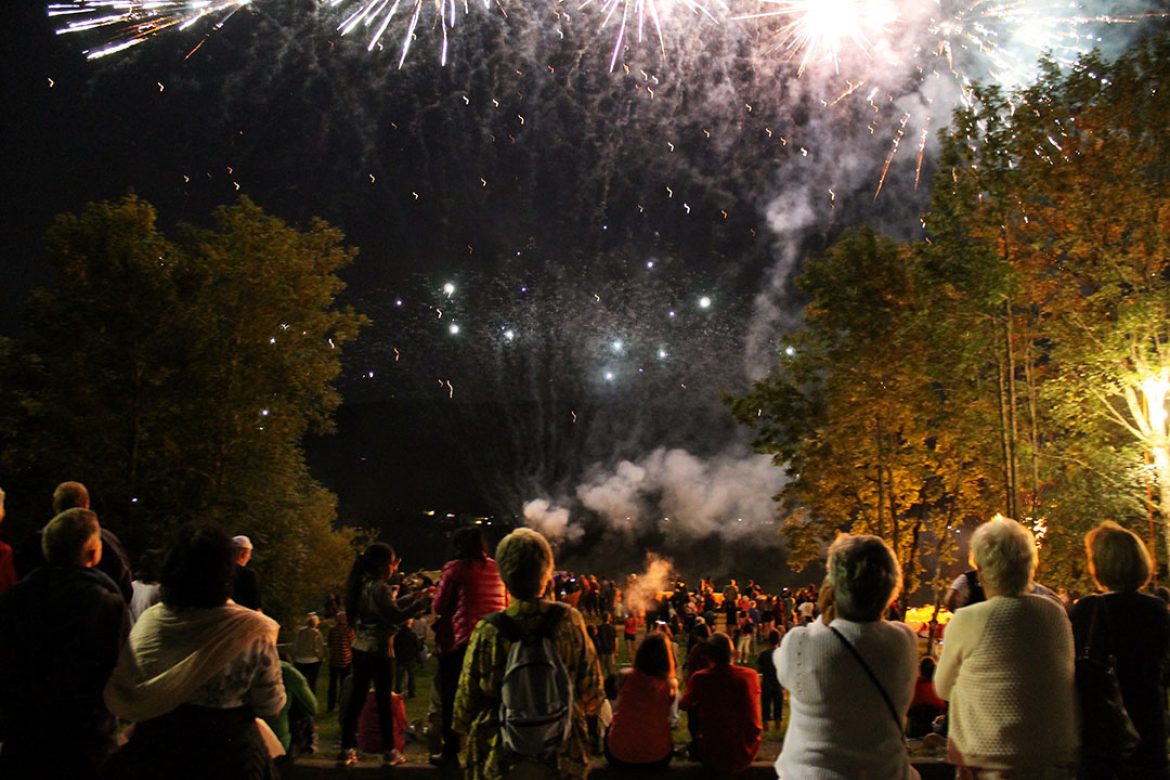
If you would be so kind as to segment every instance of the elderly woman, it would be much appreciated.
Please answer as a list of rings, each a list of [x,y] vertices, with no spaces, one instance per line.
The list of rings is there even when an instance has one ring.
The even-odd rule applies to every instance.
[[[1103,658],[1112,654],[1124,705],[1141,739],[1133,754],[1125,759],[1114,750],[1109,756],[1085,755],[1079,775],[1083,778],[1167,777],[1167,730],[1164,717],[1166,694],[1163,684],[1163,672],[1170,644],[1170,629],[1166,607],[1160,599],[1138,592],[1149,579],[1151,571],[1150,557],[1144,543],[1133,533],[1110,521],[1102,523],[1086,535],[1085,542],[1090,572],[1103,594],[1083,598],[1072,608],[1071,615],[1078,655],[1087,650],[1093,658]],[[1085,734],[1097,724],[1084,723]]]
[[[780,684],[790,692],[790,717],[782,751],[775,765],[780,778],[795,780],[811,777],[845,780],[867,777],[894,780],[917,776],[910,766],[903,739],[903,722],[913,692],[917,660],[916,638],[908,625],[883,621],[883,615],[901,588],[900,568],[892,551],[880,537],[842,534],[829,548],[826,580],[821,593],[825,619],[788,631],[775,655],[775,664]]]
[[[599,663],[585,629],[584,621],[578,610],[543,599],[552,579],[553,553],[546,539],[534,530],[520,528],[505,537],[497,547],[496,560],[501,576],[513,600],[501,615],[529,636],[552,623],[549,633],[557,654],[566,669],[573,690],[570,734],[553,750],[542,756],[522,756],[507,748],[501,735],[500,708],[505,671],[511,643],[496,618],[481,620],[472,633],[458,686],[453,716],[453,730],[468,737],[465,758],[467,780],[499,780],[503,778],[556,778],[571,780],[587,777],[589,766],[587,718],[598,710],[604,697]],[[551,611],[560,612],[555,618],[548,617]]]
[[[182,528],[164,557],[160,579],[163,602],[147,609],[135,624],[104,694],[110,712],[135,724],[129,743],[108,762],[105,773],[109,778],[205,778],[255,780],[274,776],[271,762],[256,725],[256,718],[278,715],[286,700],[276,647],[278,625],[271,618],[228,601],[234,581],[235,554],[230,537],[214,525],[193,525]]]
[[[988,600],[959,609],[948,624],[944,649],[933,681],[939,696],[949,701],[949,759],[957,768],[959,778],[978,780],[995,779],[1062,780],[1073,777],[1078,747],[1073,638],[1067,615],[1055,600],[1028,592],[1038,557],[1033,533],[1015,521],[998,516],[978,527],[970,541],[970,561],[977,571]]]

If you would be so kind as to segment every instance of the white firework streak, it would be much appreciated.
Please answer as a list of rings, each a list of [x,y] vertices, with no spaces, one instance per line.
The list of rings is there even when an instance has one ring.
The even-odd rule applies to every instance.
[[[103,37],[103,43],[84,51],[86,58],[92,60],[111,55],[141,44],[168,30],[186,30],[202,20],[218,17],[217,21],[202,39],[187,53],[188,57],[200,48],[209,35],[219,30],[240,9],[251,4],[252,0],[79,0],[75,2],[50,4],[46,9],[50,18],[62,18],[65,23],[55,31],[59,35],[72,34]]]

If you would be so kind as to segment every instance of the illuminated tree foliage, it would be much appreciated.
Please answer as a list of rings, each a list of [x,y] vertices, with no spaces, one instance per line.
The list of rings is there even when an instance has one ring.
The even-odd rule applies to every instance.
[[[975,90],[970,108],[958,112],[943,145],[924,242],[901,246],[864,232],[846,235],[823,257],[810,260],[798,284],[811,296],[803,324],[773,374],[730,405],[737,419],[755,429],[757,446],[787,468],[792,478],[779,498],[797,563],[813,558],[837,530],[877,532],[896,545],[910,584],[923,559],[919,535],[926,533],[946,555],[945,529],[1001,511],[1035,527],[1042,541],[1044,575],[1058,585],[1086,586],[1080,536],[1103,518],[1114,518],[1148,538],[1156,522],[1170,540],[1164,507],[1170,506],[1170,458],[1166,398],[1170,377],[1170,138],[1170,43],[1165,38],[1141,44],[1113,65],[1091,56],[1063,73],[1048,63],[1038,84],[1009,98],[993,88]]]
[[[335,273],[350,263],[356,251],[344,246],[340,232],[317,220],[302,232],[267,214],[246,198],[214,211],[211,227],[181,226],[174,241],[157,227],[155,209],[132,195],[114,203],[89,204],[81,213],[60,216],[47,237],[48,254],[57,271],[54,283],[31,298],[26,321],[27,338],[13,349],[8,386],[18,386],[21,411],[9,454],[47,484],[65,478],[85,481],[102,504],[96,508],[133,551],[164,546],[174,525],[190,519],[215,519],[231,532],[251,535],[272,608],[287,613],[341,578],[349,553],[348,535],[334,532],[336,498],[309,476],[301,445],[306,432],[327,432],[340,398],[331,385],[340,372],[340,347],[355,337],[365,318],[333,303],[344,285]]]

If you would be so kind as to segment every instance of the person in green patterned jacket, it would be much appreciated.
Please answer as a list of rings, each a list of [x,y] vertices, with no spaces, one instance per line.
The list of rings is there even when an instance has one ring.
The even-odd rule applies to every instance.
[[[580,780],[588,775],[590,762],[587,717],[597,712],[605,698],[600,666],[592,644],[586,634],[584,619],[577,610],[567,606],[568,615],[556,624],[553,641],[575,687],[571,733],[555,754],[545,759],[523,758],[503,746],[498,715],[501,690],[510,644],[495,625],[482,619],[472,634],[458,686],[453,719],[453,730],[467,736],[465,763],[467,780]],[[552,578],[553,554],[548,541],[538,532],[522,527],[501,540],[495,557],[504,583],[513,599],[505,614],[531,632],[553,604],[544,598]]]

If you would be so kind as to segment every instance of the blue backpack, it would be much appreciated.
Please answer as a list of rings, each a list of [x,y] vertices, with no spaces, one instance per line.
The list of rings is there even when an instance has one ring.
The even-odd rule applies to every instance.
[[[553,604],[533,631],[527,633],[518,622],[501,612],[486,615],[484,619],[493,624],[510,644],[502,683],[499,716],[502,738],[505,746],[518,755],[534,757],[548,755],[557,751],[571,731],[573,704],[573,688],[568,672],[557,651],[552,637],[556,626],[569,610],[565,606]]]

